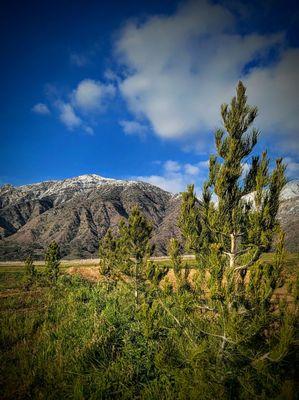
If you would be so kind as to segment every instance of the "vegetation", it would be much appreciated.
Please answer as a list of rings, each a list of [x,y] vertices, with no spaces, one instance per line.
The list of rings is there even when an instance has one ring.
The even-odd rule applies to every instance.
[[[127,222],[127,223],[123,221],[120,225],[120,235],[122,243],[121,249],[132,257],[134,261],[134,269],[133,273],[134,281],[134,293],[136,304],[139,304],[139,287],[144,275],[146,264],[149,257],[152,251],[149,242],[152,226],[142,214],[137,206],[132,208],[132,210]]]
[[[109,229],[103,239],[100,241],[99,246],[100,269],[101,274],[107,276],[111,276],[114,267],[118,262],[118,243],[112,233],[111,229]]]
[[[185,264],[185,268],[183,268],[183,264],[181,255],[180,254],[180,244],[177,238],[171,238],[169,243],[168,254],[171,262],[171,266],[174,274],[175,275],[177,290],[180,291],[188,288],[189,283],[188,282],[188,277],[190,270]]]
[[[46,267],[46,271],[48,278],[50,282],[55,284],[57,281],[59,274],[60,256],[59,247],[58,245],[54,240],[49,246],[46,253],[45,257]]]
[[[257,113],[256,108],[247,105],[244,85],[240,84],[230,106],[222,106],[222,117],[226,132],[217,130],[215,138],[218,158],[211,156],[209,177],[204,186],[202,203],[198,202],[192,185],[183,195],[182,210],[180,221],[184,248],[196,254],[192,264],[182,259],[180,242],[173,237],[169,244],[169,260],[164,264],[148,261],[152,250],[150,244],[151,226],[138,208],[134,207],[127,221],[121,221],[117,231],[108,231],[99,248],[101,280],[93,284],[77,277],[59,273],[60,258],[57,243],[51,243],[46,255],[46,269],[34,275],[36,290],[24,291],[16,283],[14,295],[7,291],[0,306],[1,320],[0,344],[1,348],[1,397],[8,399],[39,398],[54,399],[225,399],[275,399],[294,398],[294,337],[296,293],[293,277],[287,276],[285,264],[284,237],[276,221],[279,193],[284,183],[284,167],[281,160],[277,161],[275,170],[269,173],[266,152],[260,158],[253,156],[251,168],[243,180],[243,162],[253,149],[258,137],[257,131],[247,132]],[[244,195],[255,192],[253,202],[244,200]],[[261,256],[275,246],[275,255]],[[33,270],[30,259],[26,265],[26,274]],[[283,289],[279,301],[274,297]],[[218,200],[216,205],[212,200],[213,193]]]
[[[25,262],[25,282],[27,287],[28,287],[34,282],[36,275],[37,272],[33,262],[33,260],[32,256],[28,256]]]

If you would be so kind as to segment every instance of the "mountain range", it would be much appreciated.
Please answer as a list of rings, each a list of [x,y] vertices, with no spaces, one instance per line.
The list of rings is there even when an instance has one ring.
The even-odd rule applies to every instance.
[[[97,256],[98,241],[106,232],[109,227],[114,228],[122,217],[127,218],[132,206],[137,204],[145,215],[152,221],[154,227],[152,241],[155,245],[155,255],[166,254],[167,245],[170,237],[179,235],[177,224],[181,202],[180,194],[175,195],[148,183],[137,181],[109,179],[93,174],[68,179],[44,182],[16,187],[9,184],[0,187],[0,260],[17,260],[25,258],[30,251],[37,258],[43,258],[45,248],[53,239],[59,243],[62,256],[66,258],[88,258]],[[298,231],[299,225],[299,181],[292,181],[285,186],[281,194],[281,203],[278,217],[286,234],[286,246],[289,251],[298,251],[299,247]]]

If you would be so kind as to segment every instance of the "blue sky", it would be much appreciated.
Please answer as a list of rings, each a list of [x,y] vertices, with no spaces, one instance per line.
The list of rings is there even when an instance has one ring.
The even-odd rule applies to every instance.
[[[298,178],[299,165],[298,146],[299,103],[297,94],[299,55],[298,8],[295,1],[278,1],[250,2],[164,1],[51,1],[4,1],[0,11],[1,63],[0,124],[1,142],[0,183],[25,184],[50,179],[58,179],[93,173],[108,177],[146,180],[174,192],[182,190],[187,183],[194,182],[199,187],[207,172],[207,160],[213,149],[213,131],[220,124],[219,107],[222,102],[230,100],[238,79],[242,79],[248,87],[249,102],[258,105],[260,110],[256,125],[262,132],[258,150],[267,147],[271,157],[284,156],[289,164],[288,173],[290,178]]]

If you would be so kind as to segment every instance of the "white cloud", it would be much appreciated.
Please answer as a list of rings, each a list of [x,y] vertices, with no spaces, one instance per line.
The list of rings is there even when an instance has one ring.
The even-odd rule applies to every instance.
[[[170,160],[169,160],[165,162],[164,167],[165,171],[169,173],[173,173],[178,172],[181,168],[180,164],[178,162]]]
[[[89,79],[85,79],[80,82],[76,88],[73,93],[73,102],[74,106],[78,108],[84,112],[96,112],[102,111],[105,107],[107,100],[112,98],[115,94],[116,89],[114,85],[110,84],[105,85],[99,81]]]
[[[140,176],[136,178],[139,180],[144,181],[156,186],[160,187],[160,188],[169,192],[176,193],[183,192],[186,188],[183,177],[179,174],[175,175],[177,176],[168,177],[156,175],[146,176]]]
[[[299,179],[299,162],[297,162],[291,158],[289,157],[288,157],[284,159],[284,161],[287,165],[286,174],[288,178],[293,179]]]
[[[280,144],[286,149],[291,149],[298,152],[299,148],[298,136],[299,118],[299,112],[298,91],[296,83],[299,78],[299,49],[290,49],[284,51],[281,55],[279,61],[275,64],[268,67],[255,68],[245,81],[248,86],[248,94],[251,101],[259,107],[260,111],[260,115],[257,120],[265,130],[271,132],[278,132],[280,135]]]
[[[107,69],[104,74],[105,79],[108,79],[106,80],[114,82],[118,83],[120,80],[119,76],[112,70],[111,69]]]
[[[43,103],[37,103],[32,107],[32,111],[37,114],[44,115],[49,115],[50,113],[50,111],[47,105]]]
[[[56,104],[60,112],[59,118],[64,125],[70,130],[72,130],[75,128],[77,128],[82,125],[82,120],[76,114],[71,104],[62,102],[57,102]]]
[[[199,171],[199,167],[191,164],[186,164],[185,166],[185,170],[186,174],[191,175],[197,175]]]
[[[185,138],[191,135],[196,135],[196,141],[204,145],[211,141],[210,131],[220,124],[220,104],[231,99],[238,79],[243,78],[248,85],[250,102],[259,104],[261,117],[257,120],[259,126],[279,135],[282,128],[289,140],[294,142],[294,135],[299,123],[299,113],[297,95],[294,82],[298,81],[299,50],[285,50],[284,35],[280,34],[267,35],[255,34],[240,35],[236,31],[236,22],[234,17],[225,7],[202,0],[185,3],[172,15],[153,16],[144,21],[131,21],[123,28],[117,41],[115,50],[118,62],[126,71],[126,75],[120,84],[120,90],[131,112],[138,118],[147,118],[154,132],[162,138]],[[268,65],[269,52],[274,49],[280,54],[279,60]],[[256,60],[256,67],[248,70],[248,65]],[[281,141],[286,138],[280,136]]]
[[[196,191],[198,195],[201,193],[201,187],[204,181],[207,177],[207,173],[208,161],[203,161],[196,164],[180,164],[178,161],[168,160],[162,164],[161,175],[140,176],[133,178],[140,180],[150,183],[159,187],[167,191],[174,193],[178,193],[186,190],[187,185],[194,183],[196,188]]]
[[[114,96],[116,89],[111,83],[106,85],[98,81],[87,79],[83,79],[71,93],[65,94],[60,94],[54,86],[54,90],[50,86],[50,96],[54,105],[59,111],[59,119],[70,131],[80,127],[84,132],[90,135],[94,135],[94,129],[90,126],[96,126],[95,115],[96,113],[105,111],[106,101]]]
[[[136,121],[131,121],[123,120],[119,122],[119,123],[123,129],[124,133],[128,135],[134,135],[144,136],[145,134],[148,130],[147,126],[144,125]]]

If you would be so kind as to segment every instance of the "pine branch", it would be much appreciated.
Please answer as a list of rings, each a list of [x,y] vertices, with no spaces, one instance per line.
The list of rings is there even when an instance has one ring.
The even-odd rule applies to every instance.
[[[251,260],[245,264],[234,268],[234,272],[238,271],[239,270],[246,270],[252,266],[259,258],[261,254],[261,250],[258,248],[255,253]]]
[[[180,321],[178,320],[176,316],[172,314],[170,310],[165,305],[160,298],[159,300],[158,300],[163,309],[174,319],[178,326],[183,329],[183,331],[185,334],[194,345],[195,343],[193,339],[188,332],[182,325]]]
[[[223,254],[230,256],[234,256],[237,257],[241,255],[246,253],[247,252],[253,248],[251,247],[241,250],[238,251],[233,253],[229,252],[225,252],[224,250]]]

